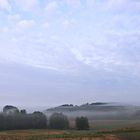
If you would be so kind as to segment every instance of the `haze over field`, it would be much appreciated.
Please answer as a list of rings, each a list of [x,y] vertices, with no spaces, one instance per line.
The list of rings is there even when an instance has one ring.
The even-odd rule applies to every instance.
[[[139,103],[140,95],[140,40],[140,0],[0,0],[0,105],[11,104],[18,106],[54,106],[66,103],[81,104],[87,102],[101,101],[106,102],[114,102]]]

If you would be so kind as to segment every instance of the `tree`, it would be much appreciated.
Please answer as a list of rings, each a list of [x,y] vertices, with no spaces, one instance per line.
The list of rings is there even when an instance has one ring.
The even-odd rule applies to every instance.
[[[37,111],[33,113],[29,114],[27,114],[25,110],[23,110],[19,113],[10,112],[10,114],[7,110],[3,113],[0,113],[0,130],[7,130],[24,129],[42,129],[47,128],[47,119],[46,115],[41,112]],[[7,106],[9,107],[5,107],[9,109],[10,109],[11,112],[11,107]]]
[[[32,115],[33,127],[39,129],[48,127],[47,126],[47,119],[45,115],[46,114],[41,113],[43,112],[35,111]]]
[[[49,119],[49,127],[52,129],[65,129],[69,128],[69,122],[67,116],[63,115],[65,114],[59,113],[55,113],[51,115]]]
[[[19,113],[23,114],[27,114],[26,110],[24,109],[23,109],[19,111],[21,112]]]
[[[79,130],[89,130],[89,124],[88,119],[89,118],[85,117],[81,116],[83,117],[77,117],[75,121],[76,128]]]
[[[15,114],[19,113],[19,109],[17,107],[10,105],[6,105],[5,107],[4,105],[3,112],[3,113],[8,114]]]

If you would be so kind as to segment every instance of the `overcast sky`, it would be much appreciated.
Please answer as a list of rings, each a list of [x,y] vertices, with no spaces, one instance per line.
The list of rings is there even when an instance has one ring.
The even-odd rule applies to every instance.
[[[80,104],[86,102],[106,101],[109,102],[139,102],[140,98],[140,0],[0,0],[0,105],[11,104],[21,106],[53,106],[66,103]]]

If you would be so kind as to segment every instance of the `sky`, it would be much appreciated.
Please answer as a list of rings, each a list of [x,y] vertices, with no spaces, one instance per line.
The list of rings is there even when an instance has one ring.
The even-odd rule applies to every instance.
[[[138,103],[140,98],[140,0],[0,0],[0,105],[3,106],[9,104],[20,106],[53,106],[67,103],[80,104],[88,102],[95,102],[99,101],[108,102],[129,102]]]

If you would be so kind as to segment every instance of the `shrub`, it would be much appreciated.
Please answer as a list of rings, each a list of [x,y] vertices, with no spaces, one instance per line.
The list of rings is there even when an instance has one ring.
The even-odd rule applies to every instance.
[[[65,114],[59,113],[55,113],[51,115],[49,119],[49,127],[52,129],[65,129],[69,128],[69,122],[67,116],[63,115]]]
[[[85,117],[81,116],[83,117],[77,117],[75,121],[76,128],[79,130],[89,130],[89,124],[88,119],[89,118]]]

